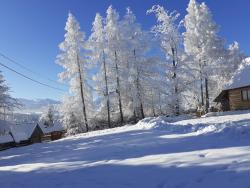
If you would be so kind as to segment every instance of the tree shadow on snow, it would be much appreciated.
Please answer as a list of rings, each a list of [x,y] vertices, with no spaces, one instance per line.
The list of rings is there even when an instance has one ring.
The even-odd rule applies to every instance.
[[[246,188],[250,186],[249,176],[250,178],[250,171],[248,170],[237,172],[225,165],[216,165],[202,166],[202,164],[198,164],[191,166],[180,166],[180,164],[173,164],[170,166],[142,165],[120,165],[114,164],[98,165],[81,168],[77,165],[68,165],[63,169],[51,168],[53,169],[40,168],[34,171],[28,172],[1,172],[0,177],[0,186],[6,188],[15,188],[20,187],[31,188],[35,186],[37,188],[51,187],[70,188],[80,188],[84,187],[91,188],[101,188],[105,187],[112,188],[178,188],[196,188],[200,187],[205,188],[236,188],[234,187]],[[242,162],[238,165],[245,166],[250,166],[249,162],[247,163]]]
[[[82,161],[95,162],[100,161],[121,160],[161,154],[166,154],[188,152],[200,150],[214,149],[244,146],[250,146],[250,138],[244,138],[233,137],[232,134],[214,133],[215,132],[195,136],[195,135],[179,137],[178,136],[184,133],[176,129],[178,131],[173,132],[178,135],[175,137],[168,137],[168,135],[173,134],[168,128],[160,127],[162,128],[139,130],[135,130],[118,133],[110,133],[106,135],[102,135],[90,137],[71,137],[73,138],[54,142],[38,144],[21,148],[7,150],[0,153],[0,166],[17,165],[21,162],[22,164],[37,163],[45,163],[67,162]],[[239,125],[249,124],[249,120],[237,121],[238,126]],[[192,132],[192,129],[187,129],[185,133]],[[15,157],[5,157],[5,156],[17,155]]]

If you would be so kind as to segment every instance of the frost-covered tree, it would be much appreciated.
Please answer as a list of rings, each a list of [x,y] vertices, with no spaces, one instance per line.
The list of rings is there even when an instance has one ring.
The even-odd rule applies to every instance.
[[[106,48],[104,28],[103,23],[103,19],[99,13],[97,13],[95,17],[95,19],[92,25],[92,32],[89,38],[88,43],[88,47],[90,51],[89,55],[91,63],[95,66],[97,70],[95,76],[94,74],[93,78],[95,82],[95,89],[98,96],[98,100],[101,101],[100,105],[102,106],[106,106],[107,112],[107,113],[102,114],[107,117],[108,125],[110,127],[111,127],[110,106],[109,85],[108,84],[107,65],[105,48]]]
[[[74,102],[74,103],[79,105],[78,113],[82,114],[81,122],[82,120],[86,127],[86,131],[88,131],[89,127],[87,113],[87,108],[89,104],[91,104],[92,97],[90,88],[88,87],[87,76],[87,67],[86,60],[83,54],[85,53],[85,48],[84,33],[80,31],[80,27],[79,24],[73,15],[69,13],[65,28],[66,32],[65,36],[65,40],[58,46],[62,52],[57,58],[57,64],[61,65],[65,70],[61,73],[59,75],[60,80],[68,82],[70,90],[72,97],[70,97]]]
[[[152,31],[160,41],[161,50],[163,51],[166,58],[166,79],[167,83],[166,88],[170,89],[167,91],[169,100],[168,102],[171,109],[175,109],[173,111],[174,114],[179,115],[180,113],[180,105],[181,95],[187,83],[187,75],[188,67],[185,65],[186,57],[182,49],[181,41],[181,34],[179,33],[179,29],[180,23],[177,22],[179,15],[176,11],[170,12],[163,7],[158,5],[154,5],[151,9],[146,12],[149,13],[155,13],[157,20],[157,24],[152,29]]]
[[[153,40],[153,36],[148,32],[142,30],[140,24],[136,21],[136,17],[133,13],[130,8],[127,8],[127,12],[122,20],[120,25],[121,29],[121,36],[122,40],[121,49],[121,60],[123,63],[121,64],[123,89],[123,95],[125,92],[125,97],[123,98],[124,104],[128,104],[125,109],[132,115],[135,121],[144,117],[152,114],[152,99],[152,87],[154,91],[159,90],[161,83],[157,79],[160,68],[161,61],[158,57],[152,56]]]
[[[6,83],[6,82],[1,72],[0,73],[0,113],[3,117],[4,121],[5,120],[6,114],[11,111],[16,107],[20,107],[20,103],[14,98],[10,95],[10,89]]]
[[[83,131],[80,121],[74,113],[75,112],[69,112],[71,113],[67,114],[66,119],[66,125],[68,126],[67,131],[68,129],[67,134],[69,135],[73,135],[78,134],[83,132]]]
[[[144,31],[142,31],[141,26],[136,22],[136,18],[130,8],[127,8],[127,11],[121,23],[121,35],[123,43],[122,44],[121,58],[123,63],[123,85],[126,90],[124,93],[127,93],[124,104],[129,104],[133,115],[135,119],[139,118],[143,118],[145,117],[143,105],[143,92],[142,79],[142,69],[147,69],[147,67],[142,67],[141,65],[144,61],[145,54],[148,50],[149,47],[147,39],[149,39]]]
[[[90,123],[99,128],[107,126],[120,125],[132,120],[137,121],[145,117],[163,114],[180,114],[184,110],[200,106],[208,111],[210,103],[214,97],[232,75],[235,70],[245,57],[240,50],[238,43],[234,43],[226,49],[223,41],[218,35],[218,28],[212,17],[212,14],[204,2],[200,4],[194,0],[190,0],[184,22],[178,21],[180,16],[176,11],[170,12],[159,5],[154,6],[147,12],[156,15],[157,23],[150,31],[143,31],[134,14],[129,7],[121,19],[118,12],[111,6],[107,8],[105,19],[98,12],[93,22],[91,33],[87,42],[85,42],[84,35],[80,30],[80,26],[72,14],[69,14],[65,29],[66,29],[65,40],[59,46],[62,52],[58,57],[57,63],[65,69],[59,76],[61,80],[68,82],[70,90],[69,95],[63,99],[63,103],[60,107],[61,120],[67,128],[69,134],[76,134],[88,129]],[[93,88],[96,109],[92,108],[92,90]],[[181,35],[181,28],[183,22],[185,26],[185,32]],[[92,80],[87,79],[91,74]]]
[[[227,58],[225,69],[227,71],[225,71],[228,75],[229,76],[225,75],[226,78],[227,76],[227,79],[231,79],[232,75],[238,68],[242,62],[246,57],[242,51],[241,51],[239,43],[236,41],[229,45],[229,47],[227,51],[228,53],[226,58]]]
[[[196,71],[196,77],[200,79],[200,95],[201,105],[203,106],[205,105],[206,112],[208,112],[210,100],[209,95],[209,85],[214,82],[217,76],[216,70],[225,62],[225,52],[224,43],[222,39],[218,35],[218,28],[216,24],[212,18],[212,14],[208,8],[205,3],[200,4],[195,1],[197,0],[190,0],[187,10],[188,14],[185,16],[184,23],[186,30],[184,34],[184,41],[185,51],[194,58],[194,62],[193,66]],[[205,97],[203,96],[205,92]],[[214,72],[214,74],[210,73]]]
[[[81,123],[83,122],[82,117],[82,113],[78,113],[81,109],[81,104],[79,104],[78,100],[75,100],[75,96],[64,96],[61,104],[57,106],[57,109],[59,113],[59,120],[65,128],[65,131],[66,129],[68,135],[74,135],[86,131],[86,127],[85,124]],[[72,114],[74,117],[74,121],[72,121]]]
[[[121,39],[120,36],[121,31],[119,25],[119,15],[117,11],[110,6],[109,7],[106,12],[107,14],[104,29],[105,33],[106,45],[106,49],[108,60],[111,61],[108,73],[112,79],[116,80],[116,84],[114,85],[113,86],[113,92],[117,93],[120,118],[121,123],[123,124],[124,120],[123,110],[121,96],[120,74],[120,64],[122,63],[120,59],[119,60],[120,52]]]
[[[47,110],[41,115],[40,120],[46,127],[49,127],[54,126],[54,114],[53,107],[51,106],[49,106]]]

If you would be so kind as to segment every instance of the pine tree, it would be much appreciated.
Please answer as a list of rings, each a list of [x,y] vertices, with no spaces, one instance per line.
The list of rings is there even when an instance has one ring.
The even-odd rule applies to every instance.
[[[83,130],[81,129],[81,125],[79,120],[78,120],[76,115],[75,115],[72,111],[69,115],[67,122],[67,124],[66,124],[68,128],[67,130],[68,130],[67,134],[72,135],[73,135],[77,134],[82,133]]]
[[[148,39],[138,23],[136,22],[136,18],[130,8],[128,8],[125,16],[121,23],[121,33],[122,41],[126,41],[122,45],[121,57],[123,62],[123,75],[126,75],[123,77],[124,87],[129,88],[127,97],[124,99],[126,100],[130,99],[130,103],[129,101],[123,102],[126,104],[132,103],[132,113],[136,122],[139,117],[143,118],[145,117],[143,105],[143,94],[141,80],[141,72],[142,72],[141,68],[145,68],[140,66],[142,62],[142,58],[145,54],[149,47],[146,41]],[[139,115],[136,114],[141,114]]]
[[[186,30],[184,34],[184,41],[185,51],[194,58],[194,66],[197,71],[197,75],[200,79],[200,92],[201,104],[203,107],[205,103],[205,111],[208,112],[210,104],[210,100],[209,93],[211,94],[209,87],[214,82],[213,78],[219,77],[215,74],[211,74],[212,70],[215,68],[221,67],[225,62],[225,52],[224,43],[222,39],[218,35],[218,28],[216,24],[212,18],[212,14],[208,8],[205,3],[199,4],[194,0],[190,0],[187,10],[188,14],[185,16],[184,23]],[[205,90],[205,101],[204,98],[204,88]]]
[[[79,24],[73,15],[69,13],[65,29],[66,30],[65,39],[59,46],[59,47],[62,52],[57,59],[57,64],[61,65],[65,70],[65,71],[59,74],[59,78],[63,81],[67,81],[69,83],[70,91],[73,95],[73,100],[78,101],[75,103],[81,104],[80,108],[82,112],[79,111],[82,115],[85,126],[88,132],[89,128],[87,113],[87,108],[88,104],[86,103],[91,103],[91,97],[92,97],[91,93],[90,88],[88,88],[87,78],[86,61],[84,57],[82,57],[82,52],[83,54],[85,49],[84,34],[80,30]]]
[[[118,102],[120,117],[121,124],[125,123],[124,122],[123,110],[121,98],[121,94],[120,77],[120,68],[119,64],[121,63],[119,58],[120,38],[119,18],[119,14],[117,13],[115,9],[113,9],[111,5],[107,10],[106,23],[104,28],[106,36],[107,44],[107,53],[110,61],[114,62],[114,67],[111,67],[111,71],[110,74],[116,81],[115,91],[117,94],[118,98]],[[112,70],[113,68],[114,70],[113,72]],[[111,73],[115,72],[115,74]]]
[[[40,122],[41,120],[45,126],[48,127],[54,126],[54,113],[51,105],[45,112],[45,114],[44,112],[40,118]]]
[[[171,88],[168,92],[169,102],[170,108],[174,108],[173,112],[176,116],[180,114],[180,105],[181,95],[184,89],[187,77],[184,76],[188,75],[186,73],[188,70],[186,65],[185,67],[185,55],[181,47],[181,35],[179,32],[179,27],[180,23],[177,22],[179,15],[176,11],[170,12],[166,10],[162,7],[158,5],[154,5],[147,13],[154,13],[156,16],[158,24],[153,27],[152,31],[160,41],[161,50],[163,51],[166,58],[165,62],[166,70],[166,80],[167,88]]]
[[[1,72],[0,70],[0,113],[5,121],[7,113],[13,111],[15,107],[19,107],[22,105],[16,100],[18,99],[13,98],[10,94],[10,89],[6,83],[6,82]]]
[[[111,127],[110,106],[110,98],[108,82],[107,67],[106,55],[105,50],[105,36],[103,24],[103,19],[99,13],[97,13],[94,20],[92,29],[92,33],[88,41],[88,47],[91,51],[89,55],[90,59],[92,63],[98,70],[95,76],[94,75],[94,80],[96,85],[95,89],[97,92],[97,94],[101,95],[101,101],[103,97],[105,100],[107,111],[108,127]]]

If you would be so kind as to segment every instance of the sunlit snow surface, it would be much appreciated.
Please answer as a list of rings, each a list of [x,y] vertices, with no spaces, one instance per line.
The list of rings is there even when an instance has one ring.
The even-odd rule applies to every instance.
[[[19,188],[23,187],[28,188],[52,188],[56,187],[65,188],[83,187],[90,188],[182,188],[236,188],[245,188],[250,187],[250,111],[242,111],[215,117],[206,117],[198,119],[187,119],[187,117],[175,118],[164,117],[154,118],[148,118],[133,126],[126,126],[102,131],[98,131],[67,138],[57,141],[48,143],[36,144],[25,147],[15,148],[0,152],[0,188]]]

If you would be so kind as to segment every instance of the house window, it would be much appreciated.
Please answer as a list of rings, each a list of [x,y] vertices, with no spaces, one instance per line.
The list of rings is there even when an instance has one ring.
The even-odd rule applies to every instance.
[[[247,101],[250,100],[250,90],[243,90],[241,91],[242,99],[243,101]]]

